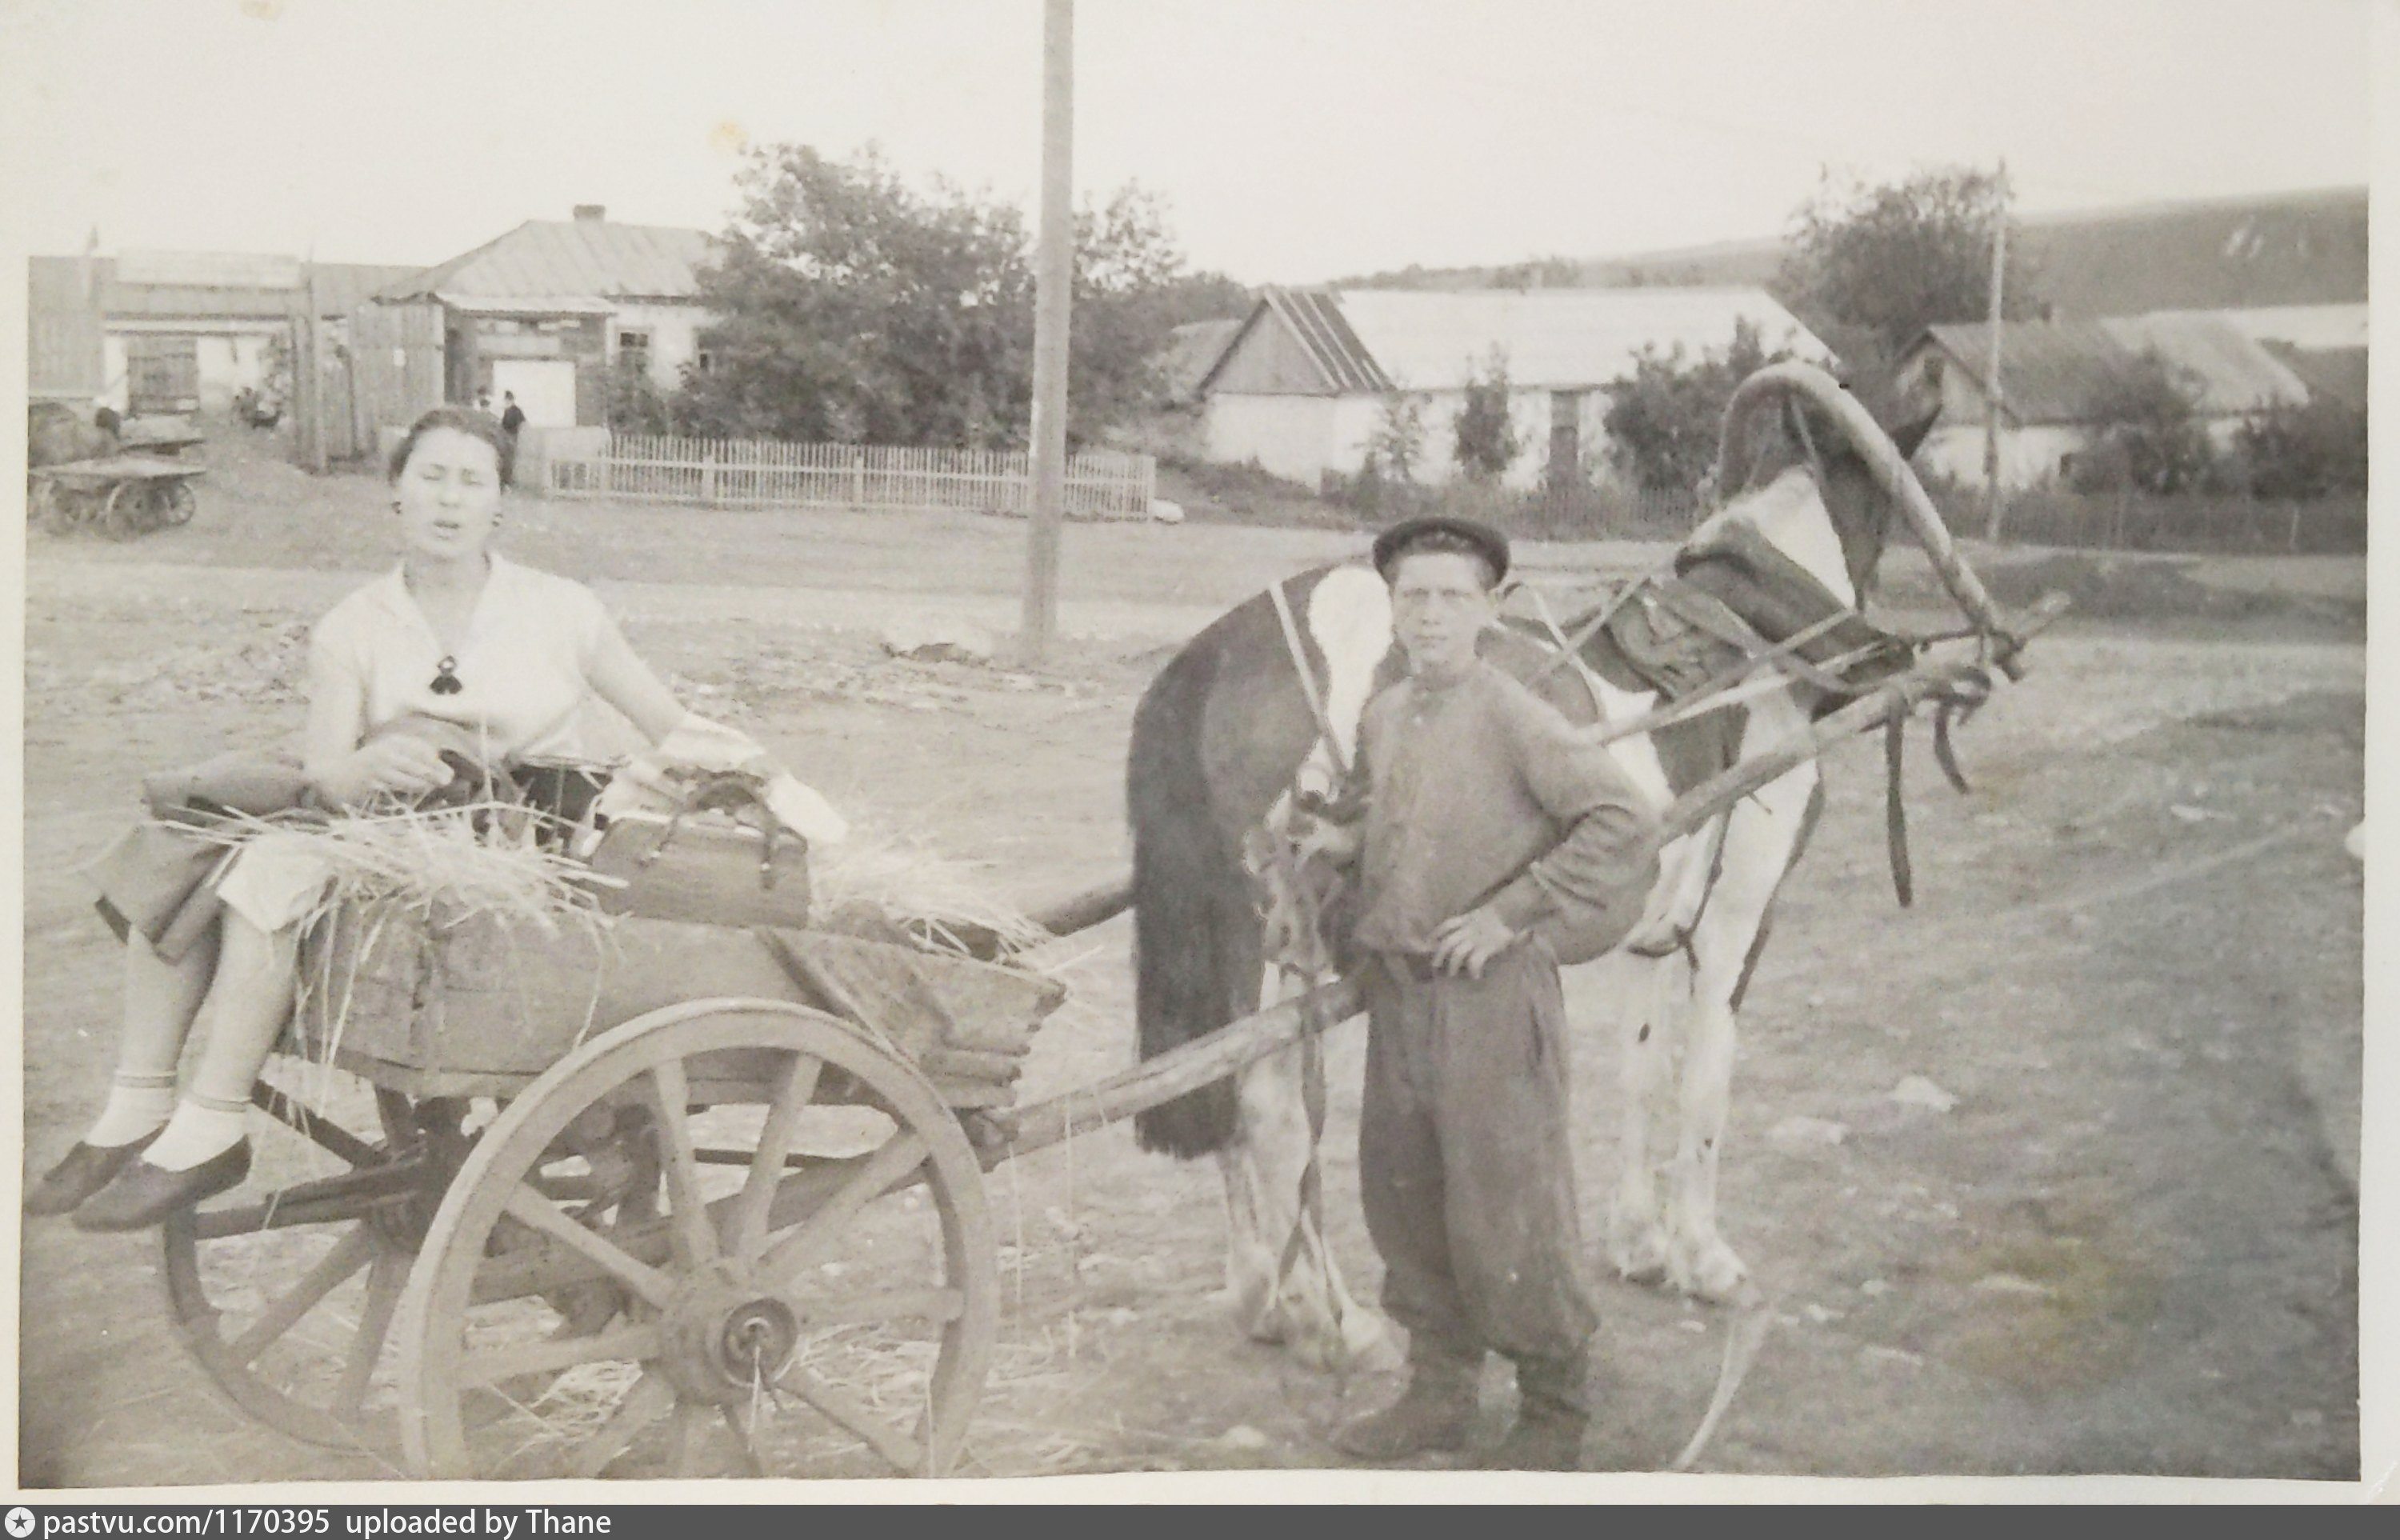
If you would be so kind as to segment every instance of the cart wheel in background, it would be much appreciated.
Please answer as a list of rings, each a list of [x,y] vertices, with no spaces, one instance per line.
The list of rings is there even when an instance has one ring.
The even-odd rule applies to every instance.
[[[403,1447],[414,1473],[445,1479],[696,1475],[850,1476],[944,1473],[957,1458],[989,1365],[997,1332],[997,1258],[979,1166],[954,1116],[914,1067],[839,1020],[778,1002],[706,1000],[654,1011],[582,1045],[520,1095],[484,1135],[445,1195],[402,1305],[399,1328]],[[580,1206],[547,1196],[606,1167],[648,1172],[648,1188]],[[564,1296],[605,1284],[623,1308],[595,1329],[589,1308],[570,1335]],[[616,1144],[574,1148],[576,1129],[613,1128]]]
[[[157,499],[157,511],[160,527],[170,527],[187,524],[193,516],[196,507],[196,498],[188,481],[176,480],[162,484]]]
[[[108,492],[100,511],[99,522],[102,532],[109,538],[119,539],[130,538],[144,532],[150,525],[152,493],[147,484],[130,480],[117,482]]]
[[[245,1411],[294,1438],[321,1446],[364,1450],[391,1465],[399,1452],[389,1329],[418,1243],[440,1193],[438,1121],[446,1103],[413,1104],[339,1070],[308,1064],[296,1071],[309,1104],[263,1087],[259,1096],[277,1120],[264,1128],[252,1119],[253,1167],[250,1181],[215,1206],[173,1215],[163,1226],[164,1276],[173,1329],[215,1383]]]

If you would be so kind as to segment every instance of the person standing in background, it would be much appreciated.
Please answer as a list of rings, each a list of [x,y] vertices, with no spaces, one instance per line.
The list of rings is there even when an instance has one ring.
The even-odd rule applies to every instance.
[[[504,407],[500,416],[500,425],[505,437],[506,448],[500,468],[502,486],[513,485],[513,470],[520,433],[526,418],[512,391],[504,391]]]

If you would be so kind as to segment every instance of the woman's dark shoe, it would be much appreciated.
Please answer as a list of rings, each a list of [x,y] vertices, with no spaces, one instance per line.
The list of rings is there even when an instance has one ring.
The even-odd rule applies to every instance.
[[[163,1127],[124,1145],[96,1146],[79,1140],[64,1157],[29,1187],[23,1201],[23,1211],[31,1217],[51,1217],[71,1213],[110,1182],[124,1166],[157,1138]]]
[[[100,1232],[129,1232],[150,1228],[170,1215],[240,1184],[248,1176],[252,1159],[249,1141],[246,1138],[218,1154],[184,1171],[169,1171],[138,1159],[123,1168],[116,1179],[75,1211],[73,1223],[79,1229]]]

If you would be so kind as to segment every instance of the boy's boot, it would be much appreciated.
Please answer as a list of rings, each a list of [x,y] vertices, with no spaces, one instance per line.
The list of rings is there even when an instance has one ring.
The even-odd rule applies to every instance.
[[[1333,1441],[1339,1451],[1363,1462],[1388,1463],[1428,1451],[1463,1450],[1478,1404],[1480,1357],[1411,1342],[1410,1361],[1411,1377],[1404,1392],[1389,1406],[1354,1420],[1338,1431]]]

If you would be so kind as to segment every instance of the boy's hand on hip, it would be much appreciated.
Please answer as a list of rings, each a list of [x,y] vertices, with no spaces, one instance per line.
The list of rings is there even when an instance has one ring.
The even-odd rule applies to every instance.
[[[1444,921],[1435,930],[1432,961],[1439,971],[1479,979],[1484,965],[1516,940],[1516,933],[1488,906],[1481,906]]]

